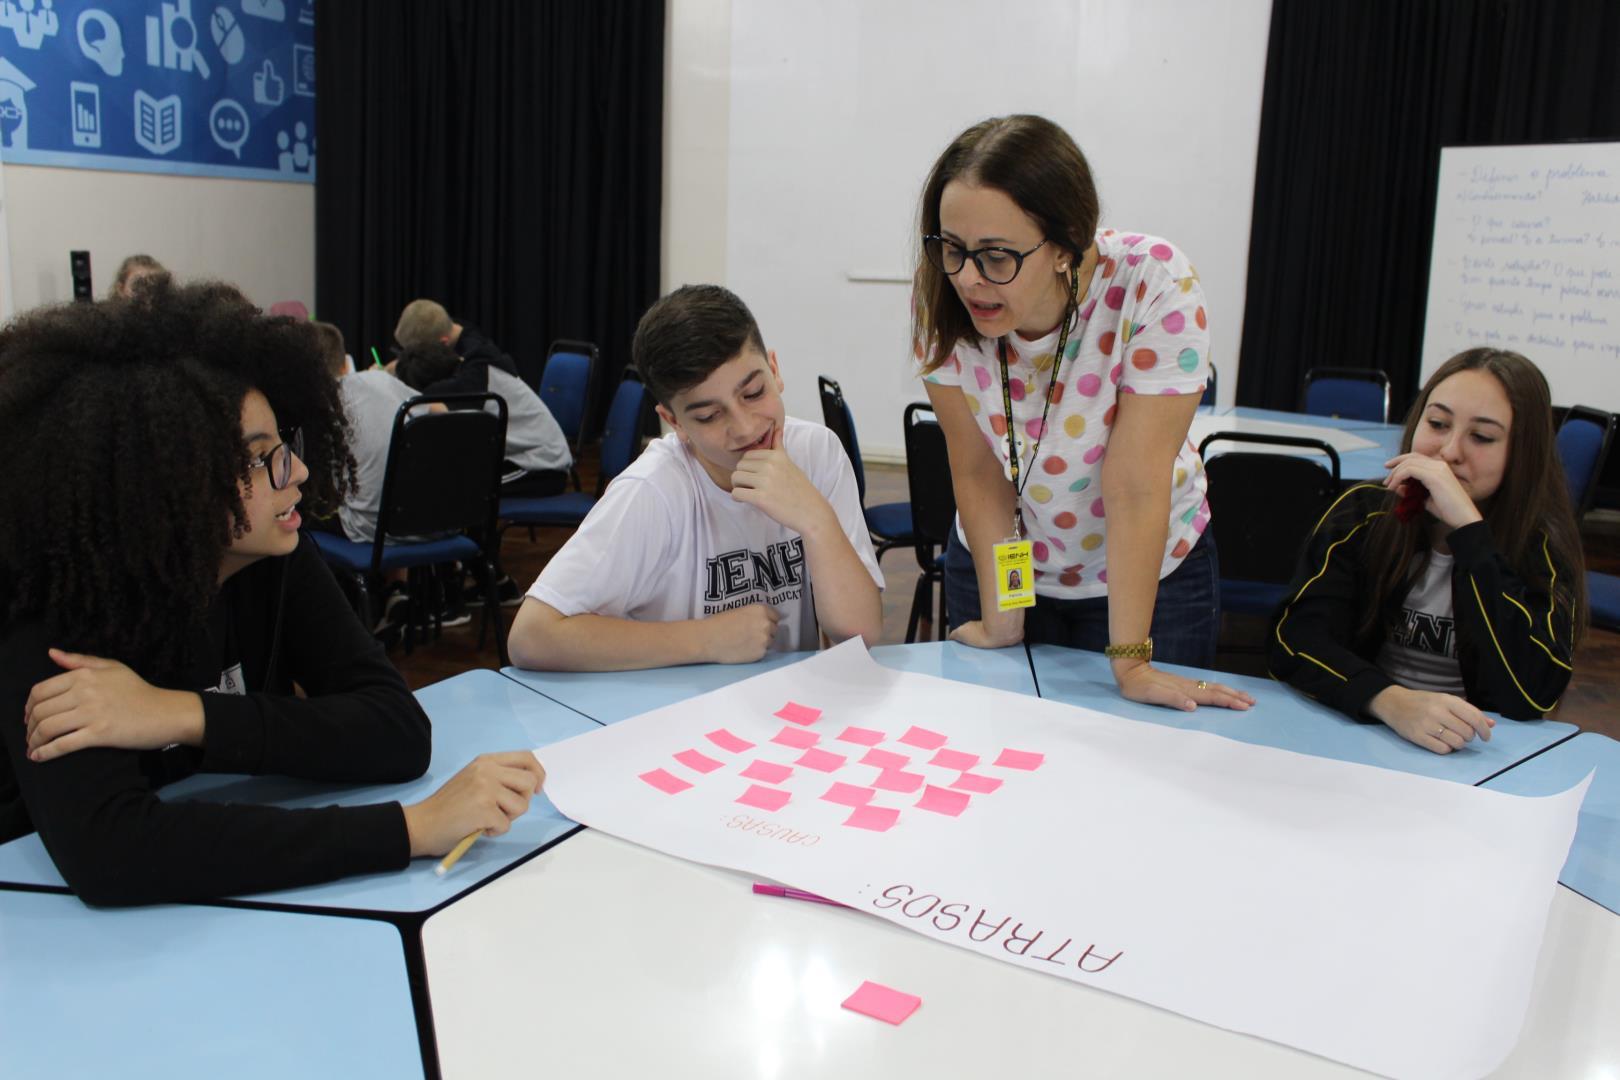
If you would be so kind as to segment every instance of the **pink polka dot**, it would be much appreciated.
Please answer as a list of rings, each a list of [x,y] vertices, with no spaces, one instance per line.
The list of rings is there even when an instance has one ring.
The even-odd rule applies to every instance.
[[[1127,385],[1122,388],[1122,393],[1132,394],[1136,393],[1135,387]]]
[[[1089,465],[1093,465],[1104,456],[1105,448],[1104,444],[1099,444],[1086,451],[1083,457],[1084,462]]]
[[[1114,365],[1110,372],[1109,378],[1113,384],[1118,385],[1120,381],[1122,373],[1122,362]]]
[[[1194,518],[1193,525],[1195,531],[1201,535],[1207,527],[1210,518],[1200,515]]]
[[[984,366],[975,366],[974,371],[975,379],[980,390],[986,390],[990,387],[992,380],[989,372]]]
[[[1035,418],[1026,422],[1025,429],[1027,434],[1034,439],[1041,439],[1043,432],[1043,421],[1039,418]]]
[[[1060,538],[1054,536],[1049,538],[1051,545],[1059,551],[1062,552],[1066,552],[1066,546]]]
[[[1017,378],[1009,380],[1010,395],[1013,401],[1023,401],[1025,397],[1025,386],[1023,380]]]
[[[1104,301],[1107,307],[1113,310],[1119,310],[1122,306],[1125,296],[1125,291],[1123,287],[1117,286],[1112,286],[1105,292]]]
[[[1035,541],[1032,546],[1035,561],[1044,562],[1048,560],[1050,552],[1048,547],[1043,541]]]
[[[1152,348],[1138,348],[1131,353],[1131,363],[1140,370],[1147,371],[1154,367],[1158,361],[1158,355]]]
[[[1078,518],[1073,512],[1067,511],[1062,511],[1053,518],[1053,523],[1057,528],[1067,530],[1075,528],[1078,522]]]
[[[1089,320],[1093,314],[1096,304],[1095,299],[1092,299],[1080,312],[1080,318],[1083,320]]]
[[[1064,459],[1055,455],[1046,457],[1042,463],[1042,468],[1047,474],[1055,476],[1061,474],[1067,470],[1068,466]]]
[[[1185,315],[1179,311],[1171,311],[1162,321],[1163,328],[1170,334],[1178,334],[1182,332],[1185,326]]]
[[[1129,247],[1133,247],[1140,243],[1146,237],[1141,234],[1130,234],[1122,237],[1122,242]]]
[[[1090,505],[1090,513],[1095,517],[1101,518],[1105,516],[1105,509],[1103,500],[1100,498],[1094,500]]]
[[[1143,254],[1134,252],[1126,255],[1126,260],[1127,264],[1134,267],[1140,263],[1145,257]]]
[[[1160,243],[1154,245],[1149,249],[1149,253],[1156,259],[1160,261],[1169,261],[1173,255],[1173,251],[1168,245]]]
[[[1098,577],[1099,582],[1106,584],[1107,580],[1107,574],[1106,570],[1102,570],[1104,571],[1099,572]]]
[[[1161,396],[1179,395],[1179,391],[1174,388],[1166,387],[1161,392]]]
[[[1095,373],[1088,373],[1076,381],[1076,390],[1082,395],[1088,397],[1094,397],[1099,393],[1101,386],[1101,380]]]

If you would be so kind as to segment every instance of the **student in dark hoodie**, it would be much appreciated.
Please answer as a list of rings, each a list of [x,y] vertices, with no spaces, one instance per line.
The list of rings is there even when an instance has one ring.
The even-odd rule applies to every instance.
[[[197,771],[264,773],[375,785],[421,776],[430,759],[430,723],[381,649],[355,618],[300,526],[299,505],[330,509],[353,480],[337,385],[324,371],[316,331],[308,323],[262,316],[231,287],[162,285],[127,300],[39,309],[0,331],[0,586],[0,741],[0,842],[36,829],[67,883],[87,902],[112,905],[198,899],[288,887],[404,867],[413,857],[443,854],[468,832],[503,833],[527,808],[544,775],[528,751],[480,756],[422,803],[291,810],[265,806],[161,801],[157,787]]]

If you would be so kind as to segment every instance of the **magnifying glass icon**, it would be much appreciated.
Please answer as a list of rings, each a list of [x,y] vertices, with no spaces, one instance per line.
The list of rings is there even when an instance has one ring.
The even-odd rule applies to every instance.
[[[191,0],[177,0],[171,13],[166,11],[166,32],[177,59],[183,64],[189,62],[204,79],[211,77],[211,70],[198,44],[199,36],[191,14]]]

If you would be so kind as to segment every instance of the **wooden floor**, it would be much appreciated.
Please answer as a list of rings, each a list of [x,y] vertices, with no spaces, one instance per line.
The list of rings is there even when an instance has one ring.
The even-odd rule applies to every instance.
[[[1620,739],[1620,634],[1593,628],[1577,653],[1574,680],[1552,717]],[[417,646],[409,656],[398,646],[389,653],[413,690],[474,667],[498,668],[493,641],[478,649],[476,617],[470,626],[444,630],[439,641]],[[910,549],[894,549],[881,560],[888,584],[884,594],[884,643],[902,643],[918,572],[916,556]],[[526,589],[567,536],[565,530],[539,530],[532,543],[525,529],[509,529],[501,551],[504,566],[520,588]],[[1262,654],[1249,644],[1263,639],[1264,621],[1229,617],[1222,634],[1222,650],[1215,665],[1221,670],[1265,676]],[[1620,515],[1605,513],[1590,516],[1583,531],[1590,568],[1620,573]],[[868,505],[908,499],[904,467],[868,465]],[[595,481],[596,460],[580,462],[587,491]],[[509,623],[517,608],[504,610]]]

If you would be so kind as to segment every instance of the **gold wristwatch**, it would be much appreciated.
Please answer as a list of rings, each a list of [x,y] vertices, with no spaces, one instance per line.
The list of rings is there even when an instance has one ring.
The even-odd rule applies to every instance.
[[[1151,637],[1140,643],[1130,644],[1108,644],[1103,651],[1105,656],[1110,659],[1138,659],[1151,662],[1153,650],[1153,643]]]

